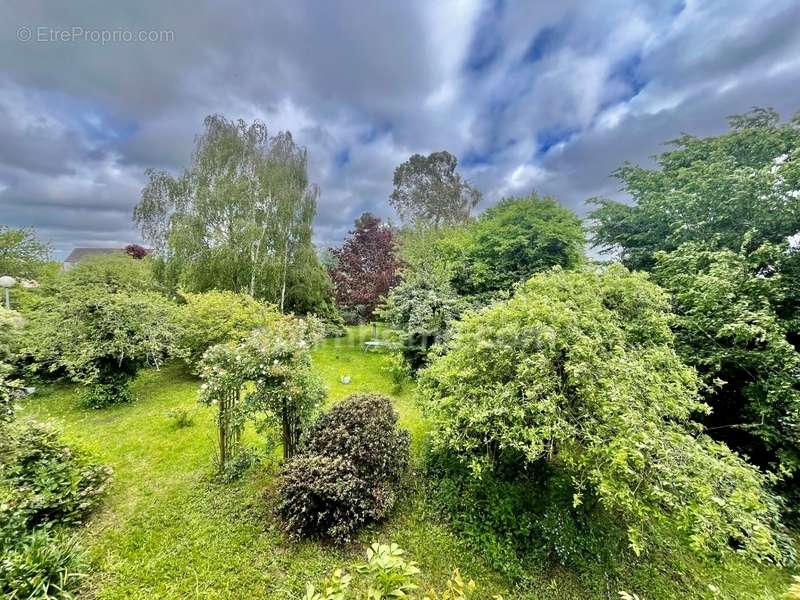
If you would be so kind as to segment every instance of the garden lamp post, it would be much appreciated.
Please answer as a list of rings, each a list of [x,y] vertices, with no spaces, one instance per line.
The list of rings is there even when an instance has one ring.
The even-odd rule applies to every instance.
[[[17,283],[15,278],[8,275],[0,277],[0,287],[4,288],[5,294],[5,305],[6,309],[10,309],[10,294],[9,290]]]

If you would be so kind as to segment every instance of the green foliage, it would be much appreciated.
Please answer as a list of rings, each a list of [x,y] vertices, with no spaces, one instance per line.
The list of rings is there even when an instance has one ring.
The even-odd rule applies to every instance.
[[[121,251],[116,253],[87,257],[68,270],[60,274],[46,286],[52,292],[62,295],[81,294],[88,288],[99,288],[108,293],[135,293],[143,291],[156,292],[162,289],[155,278],[151,259],[135,259]]]
[[[23,319],[18,313],[0,307],[0,432],[4,423],[10,422],[13,417],[16,400],[22,386],[21,382],[14,377],[14,370],[12,364],[15,360],[18,350],[19,338],[23,323]]]
[[[616,172],[635,204],[626,205],[608,200],[595,200],[594,243],[607,251],[618,251],[627,266],[652,270],[655,280],[673,294],[677,348],[684,362],[696,367],[703,379],[702,397],[714,409],[703,421],[710,434],[762,467],[785,477],[779,488],[791,513],[800,500],[800,478],[791,476],[800,463],[800,391],[798,384],[800,357],[800,250],[789,240],[800,231],[800,206],[796,191],[800,186],[800,119],[782,123],[772,109],[755,109],[749,114],[730,117],[731,131],[723,135],[701,139],[686,135],[673,142],[673,149],[659,156],[656,170],[627,164]]]
[[[65,374],[74,380],[96,388],[87,392],[84,402],[97,407],[128,400],[127,383],[141,367],[148,364],[158,366],[173,350],[177,332],[174,322],[174,306],[162,296],[154,292],[110,291],[102,285],[87,286],[77,295],[69,285],[55,295],[43,298],[30,314],[30,321],[25,333],[24,352],[33,359],[33,371],[56,374]],[[126,258],[131,264],[144,262]]]
[[[603,272],[553,272],[535,277],[519,288],[513,298],[462,318],[449,345],[449,352],[434,361],[421,377],[421,400],[434,425],[434,447],[454,452],[478,475],[511,458],[518,462],[518,470],[553,468],[573,481],[573,506],[597,504],[626,527],[631,548],[637,553],[656,541],[653,531],[661,524],[686,537],[698,553],[724,553],[733,542],[740,553],[756,558],[785,559],[774,500],[767,494],[763,477],[729,450],[696,430],[690,420],[692,414],[708,410],[697,398],[698,383],[694,371],[683,364],[673,350],[667,297],[658,287],[618,266]]]
[[[554,469],[519,471],[516,461],[506,461],[494,471],[484,471],[479,478],[474,477],[469,468],[449,452],[432,452],[427,455],[427,471],[426,500],[433,514],[445,515],[448,521],[493,568],[521,582],[530,577],[530,565],[554,562],[579,572],[590,569],[594,564],[610,565],[626,555],[627,536],[601,511],[585,505],[573,506],[574,487],[570,478]]]
[[[412,370],[417,370],[427,362],[428,353],[433,344],[446,341],[451,321],[458,319],[468,306],[467,302],[457,295],[448,281],[425,276],[421,272],[407,278],[390,292],[380,313],[381,317],[390,326],[401,332],[402,352],[404,358]]]
[[[405,222],[431,226],[435,228],[455,224],[462,224],[469,220],[471,211],[480,202],[481,193],[457,172],[458,159],[447,151],[439,151],[426,156],[415,154],[395,169],[393,179],[394,188],[390,198],[390,203]]]
[[[195,417],[194,413],[184,408],[176,408],[171,410],[167,414],[167,416],[173,429],[181,429],[193,426]]]
[[[7,546],[0,540],[0,590],[9,600],[36,599],[51,599],[68,600],[77,597],[75,593],[85,577],[86,563],[83,553],[74,537],[46,529],[38,529],[21,536],[12,544]]]
[[[800,231],[800,206],[794,194],[800,186],[800,123],[797,118],[781,125],[773,111],[767,119],[762,108],[751,113],[731,118],[732,131],[716,137],[702,138],[684,135],[672,142],[673,149],[657,157],[659,168],[653,169],[627,164],[615,173],[636,203],[632,206],[609,200],[592,200],[600,207],[592,212],[594,243],[607,251],[621,251],[623,261],[632,268],[651,268],[657,251],[673,251],[686,242],[710,243],[716,249],[727,249],[738,253],[745,245],[752,250],[767,242],[785,245],[786,239]]]
[[[37,239],[34,231],[30,229],[16,229],[0,224],[0,276],[9,275],[17,278],[34,279],[38,277],[46,266],[50,253],[50,247]]]
[[[198,366],[204,352],[213,345],[228,342],[240,342],[249,336],[254,330],[267,325],[281,316],[273,306],[261,302],[248,295],[227,291],[210,291],[196,294],[186,292],[181,294],[186,303],[178,307],[176,318],[179,330],[178,346],[181,352],[186,355],[189,364],[194,367]]]
[[[226,440],[234,440],[234,450],[245,416],[266,415],[267,419],[281,425],[284,458],[291,458],[295,453],[303,427],[325,395],[321,379],[313,372],[310,354],[311,347],[322,337],[322,323],[312,318],[282,317],[257,330],[239,344],[230,343],[213,346],[205,353],[201,362],[200,376],[204,381],[200,389],[200,402],[219,406],[217,420],[220,433],[220,467],[224,468],[228,452]]]
[[[409,447],[409,433],[396,428],[397,415],[389,399],[378,395],[353,395],[337,405],[317,420],[309,430],[301,456],[290,462],[283,471],[280,484],[278,510],[286,531],[297,537],[325,537],[341,542],[348,541],[361,524],[383,519],[395,505],[397,492],[408,463]]]
[[[785,596],[785,600],[800,600],[800,577],[798,576],[793,577],[793,582]]]
[[[800,469],[800,391],[797,386],[800,376],[800,355],[786,339],[786,333],[775,313],[771,300],[778,296],[780,277],[753,277],[758,268],[752,264],[759,256],[747,257],[729,250],[712,251],[699,244],[684,244],[677,252],[656,254],[655,279],[671,293],[676,315],[674,323],[678,350],[688,364],[696,368],[706,384],[705,396],[716,409],[704,420],[717,437],[747,456],[762,468],[792,473]]]
[[[49,426],[33,422],[13,424],[5,428],[3,438],[0,442],[0,481],[14,492],[13,497],[6,501],[13,511],[22,516],[26,527],[31,528],[50,524],[73,525],[80,523],[97,506],[105,491],[111,473],[108,468],[94,464],[85,455],[72,449],[61,441],[57,432]]]
[[[444,252],[453,255],[456,265],[452,283],[458,294],[468,296],[486,296],[501,291],[510,291],[516,283],[526,280],[532,275],[557,265],[568,269],[583,263],[585,238],[581,221],[573,211],[561,207],[555,199],[532,196],[506,199],[482,213],[476,222],[468,226],[464,236],[447,236],[439,243]]]
[[[318,188],[308,182],[306,150],[296,145],[289,132],[269,136],[265,125],[257,120],[249,125],[242,121],[230,121],[219,115],[211,115],[205,119],[205,130],[197,139],[191,166],[177,178],[165,172],[148,171],[149,181],[134,212],[134,217],[145,239],[152,243],[158,257],[158,275],[164,283],[196,293],[214,289],[241,292],[277,305],[283,311],[323,314],[330,302],[330,281],[319,263],[312,244],[312,226],[316,210]]]
[[[405,558],[405,551],[395,544],[388,545],[373,543],[367,551],[367,562],[354,565],[352,570],[361,577],[355,579],[341,569],[336,569],[333,573],[322,585],[319,591],[308,582],[304,600],[376,600],[405,598],[423,600],[466,600],[472,597],[477,585],[471,580],[465,581],[456,568],[440,593],[433,589],[423,592],[416,581],[421,572],[416,563]],[[493,596],[493,600],[502,600],[501,596]]]
[[[95,509],[105,492],[111,472],[108,468],[92,463],[84,454],[75,451],[61,441],[57,433],[48,426],[32,422],[5,421],[0,428],[0,556],[0,590],[6,598],[72,598],[81,581],[84,564],[81,551],[65,529],[83,522],[91,511]]]

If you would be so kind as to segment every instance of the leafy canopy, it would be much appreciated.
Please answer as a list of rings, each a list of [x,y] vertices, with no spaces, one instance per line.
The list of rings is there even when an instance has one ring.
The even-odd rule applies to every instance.
[[[351,321],[370,320],[377,306],[389,290],[399,282],[401,264],[396,250],[395,233],[392,228],[370,213],[364,213],[355,221],[355,228],[351,231],[341,247],[331,249],[332,263],[328,271],[334,286],[336,301],[339,307],[349,315]]]
[[[0,276],[8,275],[18,278],[32,279],[38,277],[40,271],[50,258],[50,247],[46,244],[37,239],[34,231],[30,229],[16,229],[0,224]]]
[[[148,171],[149,181],[134,212],[134,218],[146,240],[153,245],[160,260],[160,276],[171,284],[193,292],[215,289],[243,292],[278,305],[282,311],[306,309],[309,298],[327,297],[329,284],[312,247],[312,227],[319,190],[307,180],[307,150],[297,146],[289,132],[270,137],[262,122],[230,121],[219,115],[206,117],[204,133],[198,138],[190,167],[176,178],[165,172]]]
[[[581,221],[573,211],[562,207],[553,198],[540,198],[534,194],[526,197],[507,198],[483,212],[475,223],[469,225],[464,235],[452,235],[444,238],[440,244],[444,251],[453,255],[456,264],[453,285],[460,295],[483,295],[505,290],[509,292],[516,283],[527,279],[532,275],[557,265],[566,268],[573,268],[583,261],[585,238]]]
[[[642,551],[657,525],[668,526],[685,535],[699,552],[727,551],[731,540],[744,553],[757,558],[781,556],[775,508],[761,474],[723,446],[707,437],[691,421],[692,414],[709,410],[697,397],[697,375],[680,361],[672,346],[671,316],[666,295],[644,277],[616,265],[605,272],[565,272],[558,270],[533,277],[508,300],[462,318],[445,353],[421,375],[420,396],[424,407],[434,423],[433,446],[453,452],[471,465],[477,475],[504,460],[516,460],[520,471],[546,465],[568,476],[574,484],[574,506],[597,503],[626,526],[633,551]]]
[[[390,196],[390,203],[397,211],[404,222],[436,227],[466,223],[469,219],[471,210],[480,202],[481,193],[461,176],[457,171],[458,159],[447,151],[439,151],[426,156],[415,154],[395,169],[393,179],[394,189]]]
[[[755,249],[767,242],[786,245],[787,238],[800,232],[800,140],[800,115],[787,123],[779,123],[778,114],[769,109],[756,109],[749,114],[730,117],[731,131],[720,136],[705,138],[684,135],[672,142],[673,149],[657,157],[658,168],[652,169],[626,163],[615,174],[635,203],[631,205],[606,199],[591,200],[598,207],[589,215],[594,219],[593,242],[605,252],[620,252],[623,263],[632,268],[651,268],[657,251],[676,251],[683,243],[692,241],[709,244],[716,249]]]

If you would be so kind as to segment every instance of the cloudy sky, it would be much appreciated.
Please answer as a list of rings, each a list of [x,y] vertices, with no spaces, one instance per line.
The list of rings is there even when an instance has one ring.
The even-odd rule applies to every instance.
[[[73,246],[118,246],[138,239],[130,220],[149,167],[178,172],[186,166],[206,114],[265,121],[272,132],[288,129],[309,150],[311,178],[322,187],[316,236],[319,244],[336,243],[364,209],[391,218],[388,200],[394,167],[412,154],[446,149],[459,156],[463,172],[485,192],[482,209],[504,196],[534,191],[555,196],[581,214],[588,196],[619,194],[610,173],[625,160],[643,162],[683,131],[705,136],[725,129],[725,115],[747,111],[752,105],[773,106],[786,118],[800,108],[800,3],[795,0],[591,1],[344,1],[227,2],[139,0],[133,3],[75,0],[0,0],[0,224],[35,227],[61,257]]]

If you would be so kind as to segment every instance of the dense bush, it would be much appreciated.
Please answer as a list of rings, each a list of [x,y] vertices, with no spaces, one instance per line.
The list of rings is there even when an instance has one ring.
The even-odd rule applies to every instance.
[[[408,462],[409,442],[408,432],[396,428],[397,416],[388,398],[375,395],[353,395],[319,419],[310,430],[301,456],[287,464],[281,476],[278,512],[288,533],[297,536],[330,538],[339,541],[347,541],[356,529],[364,523],[383,519],[395,504],[397,491]]]
[[[72,598],[82,580],[85,566],[82,552],[67,529],[83,521],[97,505],[106,488],[110,473],[109,469],[92,463],[82,454],[74,451],[60,441],[55,431],[44,424],[6,422],[0,428],[0,556],[0,591],[6,598]]]
[[[477,476],[505,461],[516,460],[517,472],[555,470],[572,482],[572,506],[599,506],[625,527],[631,547],[637,554],[657,539],[656,530],[663,525],[684,536],[699,553],[718,553],[734,547],[742,554],[757,558],[786,559],[774,498],[767,493],[763,476],[724,446],[709,439],[690,422],[692,414],[708,410],[697,398],[698,382],[695,372],[680,361],[673,349],[667,296],[656,286],[619,266],[603,272],[553,272],[531,278],[510,300],[469,315],[460,322],[446,354],[438,358],[423,374],[420,389],[422,402],[434,425],[434,447],[455,453]]]
[[[81,453],[73,450],[61,440],[57,432],[50,426],[34,422],[16,422],[5,427],[0,442],[0,479],[14,494],[7,501],[16,514],[24,519],[25,526],[31,528],[46,525],[74,525],[82,522],[97,505],[105,492],[110,475],[110,469],[93,463]]]
[[[348,541],[360,526],[378,516],[372,511],[372,500],[367,482],[358,476],[354,467],[345,458],[310,454],[299,456],[287,463],[281,474],[277,512],[287,533],[296,537],[327,538],[341,542]]]
[[[394,485],[398,484],[407,466],[409,447],[409,436],[408,431],[396,428],[398,416],[389,398],[380,395],[366,394],[354,394],[335,406],[319,418],[309,430],[304,452],[344,458],[354,465],[359,476],[371,482],[386,482]]]
[[[146,364],[158,366],[173,350],[176,331],[174,320],[174,305],[163,296],[154,292],[111,291],[104,285],[89,286],[77,293],[68,293],[71,288],[64,288],[61,292],[43,299],[30,315],[23,348],[33,361],[32,368],[39,373],[63,374],[87,386],[84,400],[89,406],[100,407],[129,400],[128,382]],[[123,259],[136,264],[142,263],[123,255]]]
[[[177,308],[176,317],[179,328],[178,347],[193,368],[197,368],[204,352],[213,345],[228,342],[240,342],[249,336],[254,330],[263,327],[281,317],[275,307],[256,300],[249,295],[227,291],[210,291],[203,293],[181,293],[185,303]]]
[[[516,283],[524,281],[534,274],[556,266],[573,269],[584,261],[585,236],[580,218],[571,210],[561,207],[555,199],[532,196],[505,199],[483,212],[475,222],[467,227],[465,235],[446,238],[439,243],[444,252],[451,255],[454,263],[452,284],[459,295],[486,297],[501,291],[510,291]]]

